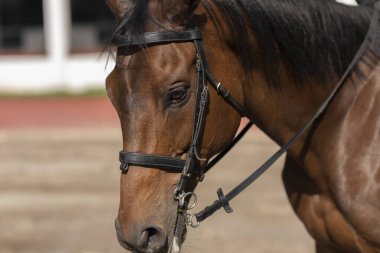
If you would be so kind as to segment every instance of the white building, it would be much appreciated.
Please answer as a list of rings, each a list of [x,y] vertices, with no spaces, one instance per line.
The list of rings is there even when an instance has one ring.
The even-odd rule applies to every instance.
[[[114,28],[115,20],[105,4],[105,0],[0,0],[0,91],[40,91],[52,89],[60,89],[79,90],[89,87],[104,86],[104,81],[108,73],[113,68],[112,59],[106,70],[107,52],[101,57],[101,52],[105,44],[105,40]]]

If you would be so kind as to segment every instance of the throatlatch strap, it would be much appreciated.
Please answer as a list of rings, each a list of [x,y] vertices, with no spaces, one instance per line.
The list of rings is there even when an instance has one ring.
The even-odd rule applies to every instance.
[[[241,117],[246,117],[249,115],[248,114],[245,108],[233,97],[228,89],[221,83],[217,81],[216,80],[212,75],[212,74],[207,71],[206,74],[207,74],[207,78],[210,83],[212,86],[222,98],[236,110],[240,113]]]

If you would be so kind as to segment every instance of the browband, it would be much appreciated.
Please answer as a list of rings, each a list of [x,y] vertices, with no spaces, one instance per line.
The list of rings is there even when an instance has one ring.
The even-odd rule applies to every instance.
[[[149,32],[145,32],[142,37],[141,40],[137,37],[133,37],[124,35],[118,35],[113,39],[112,44],[115,46],[151,46],[157,44],[170,43],[177,42],[175,43],[184,42],[192,42],[195,40],[201,40],[201,35],[198,30],[192,29],[194,30],[182,31],[171,31]]]

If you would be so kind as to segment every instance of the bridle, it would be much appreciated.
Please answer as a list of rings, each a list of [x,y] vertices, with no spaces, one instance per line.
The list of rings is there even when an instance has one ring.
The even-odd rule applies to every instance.
[[[195,206],[196,202],[196,196],[192,191],[186,192],[190,180],[196,178],[202,181],[206,173],[241,139],[254,123],[252,119],[225,149],[216,156],[204,166],[200,166],[203,159],[200,156],[201,143],[203,135],[209,99],[208,82],[215,89],[220,96],[238,112],[243,117],[249,116],[244,107],[233,97],[228,89],[214,78],[209,71],[206,57],[202,42],[200,31],[195,28],[184,31],[173,31],[147,32],[137,39],[122,35],[116,35],[113,41],[113,45],[119,47],[139,47],[142,49],[153,46],[171,43],[176,43],[193,42],[196,49],[196,65],[197,75],[195,109],[193,131],[190,145],[187,154],[186,160],[177,158],[157,155],[121,151],[119,154],[119,159],[121,163],[120,169],[125,173],[130,165],[138,166],[144,168],[153,168],[173,173],[181,173],[181,177],[174,193],[174,197],[178,202],[178,211],[186,216],[186,224],[196,227],[204,220],[223,207],[228,214],[233,211],[228,202],[244,190],[258,178],[267,170],[304,134],[323,113],[348,77],[351,71],[365,50],[368,44],[368,39],[365,40],[348,69],[330,94],[320,106],[311,120],[261,166],[257,169],[246,179],[227,194],[225,195],[220,187],[217,192],[218,199],[198,213],[194,214],[187,214],[187,211]],[[189,205],[189,200],[193,195],[195,203]]]
[[[187,154],[187,159],[185,160],[173,157],[122,151],[119,154],[119,159],[121,163],[120,168],[123,172],[127,171],[130,165],[139,166],[145,168],[154,168],[175,173],[181,173],[181,177],[174,194],[175,199],[179,201],[179,209],[184,211],[189,209],[193,206],[188,206],[188,198],[192,196],[197,197],[193,192],[186,192],[188,181],[197,177],[202,181],[206,172],[210,170],[223,155],[221,155],[225,150],[204,167],[199,164],[203,160],[200,156],[201,143],[203,135],[209,99],[208,82],[215,89],[220,96],[236,110],[237,110],[242,117],[248,116],[246,110],[231,94],[229,90],[225,88],[223,84],[215,80],[208,70],[207,62],[202,42],[202,38],[200,32],[196,29],[185,31],[172,31],[150,32],[144,33],[141,40],[132,40],[128,37],[121,35],[116,36],[113,42],[114,46],[126,46],[133,47],[137,46],[148,47],[159,44],[174,43],[193,42],[196,49],[196,68],[197,74],[196,91],[195,110],[193,130],[191,141]],[[253,124],[253,122],[249,122],[242,132],[246,132]],[[243,135],[238,135],[232,143],[236,143]],[[190,220],[188,224],[192,224]]]

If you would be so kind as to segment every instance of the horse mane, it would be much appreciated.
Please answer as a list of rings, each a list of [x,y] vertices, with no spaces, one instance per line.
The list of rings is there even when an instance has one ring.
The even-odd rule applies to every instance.
[[[284,61],[286,69],[297,83],[301,84],[310,77],[317,78],[324,81],[333,76],[341,76],[349,65],[364,39],[369,27],[371,14],[368,9],[357,7],[351,7],[339,4],[331,0],[289,0],[285,1],[273,0],[258,1],[246,0],[231,1],[227,0],[216,0],[216,4],[226,20],[230,30],[235,34],[237,49],[243,65],[247,70],[253,67],[255,63],[248,43],[248,28],[255,34],[262,57],[264,67],[268,81],[275,86],[279,86],[279,62],[281,57]],[[211,9],[209,3],[204,1],[205,7],[211,16],[215,16],[215,11]],[[245,25],[247,19],[249,26]]]
[[[242,66],[247,71],[252,69],[256,64],[263,64],[269,83],[276,87],[280,84],[279,69],[280,60],[285,62],[284,67],[297,84],[301,84],[310,78],[317,78],[323,81],[333,77],[341,76],[349,65],[364,39],[369,27],[371,15],[370,9],[366,8],[346,6],[331,0],[267,0],[263,1],[255,0],[212,0],[224,17],[230,30],[234,35],[233,46],[241,60]],[[148,0],[134,0],[134,7],[129,10],[119,24],[111,39],[118,34],[125,34],[135,39],[140,37],[144,31],[144,21],[150,17],[147,8]],[[249,32],[253,32],[258,42],[258,46],[264,62],[256,63],[247,39]],[[211,0],[202,0],[202,4],[220,32],[220,24],[217,20],[216,13],[211,4]]]

